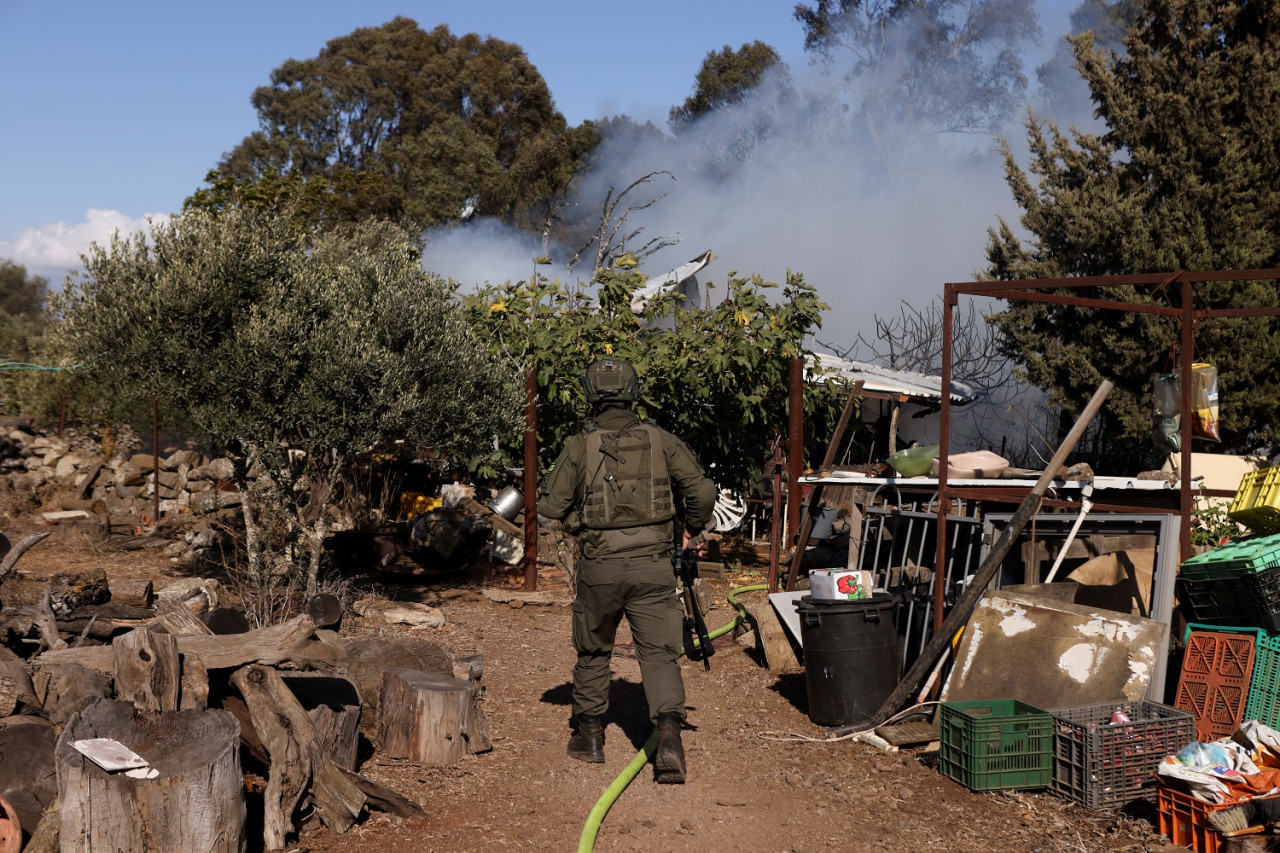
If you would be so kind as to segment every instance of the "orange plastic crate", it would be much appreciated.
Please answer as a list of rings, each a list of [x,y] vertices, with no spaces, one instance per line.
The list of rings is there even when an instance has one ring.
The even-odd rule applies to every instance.
[[[1208,822],[1207,814],[1236,804],[1212,804],[1197,799],[1186,793],[1162,785],[1157,787],[1158,830],[1174,844],[1188,848],[1198,853],[1217,853],[1224,848],[1226,839]]]

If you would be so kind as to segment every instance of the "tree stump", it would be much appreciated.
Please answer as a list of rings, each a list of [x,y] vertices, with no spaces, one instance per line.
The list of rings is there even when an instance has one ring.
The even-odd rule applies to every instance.
[[[78,851],[149,851],[198,850],[204,853],[241,853],[245,848],[243,782],[238,759],[239,727],[233,716],[223,711],[176,711],[153,716],[137,714],[131,703],[106,700],[94,704],[72,719],[57,742],[56,761],[60,810],[59,824],[60,846],[63,853]],[[103,770],[71,746],[73,740],[99,737],[115,739],[145,759],[160,774],[154,779],[137,779]]]
[[[172,635],[141,628],[118,637],[112,643],[115,665],[115,677],[117,697],[131,702],[141,711],[155,713],[178,710],[179,704],[179,690],[181,678],[181,663],[176,638]]]
[[[0,796],[6,800],[19,819],[25,832],[33,833],[44,811],[56,799],[57,789],[54,761],[54,753],[57,736],[57,728],[43,718],[23,715],[10,717],[0,720]]]
[[[491,749],[487,720],[478,704],[483,690],[479,684],[421,670],[393,669],[384,673],[379,704],[379,744],[382,752],[392,758],[405,758],[417,764],[452,764],[464,756]]]
[[[355,770],[358,762],[359,728],[361,713],[361,699],[353,682],[345,677],[308,672],[280,673],[284,683],[298,700],[314,724],[318,746],[341,767],[348,770]]]

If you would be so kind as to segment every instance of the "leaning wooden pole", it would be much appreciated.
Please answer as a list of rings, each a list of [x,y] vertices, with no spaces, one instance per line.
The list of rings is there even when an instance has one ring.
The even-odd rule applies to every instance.
[[[1042,474],[989,551],[985,559],[944,621],[940,630],[935,631],[915,662],[869,723],[829,729],[830,736],[841,736],[883,725],[890,717],[918,692],[953,636],[966,622],[1015,541],[1031,518],[1035,515],[1048,488],[1114,386],[1109,380],[1104,380],[1088,403]]]

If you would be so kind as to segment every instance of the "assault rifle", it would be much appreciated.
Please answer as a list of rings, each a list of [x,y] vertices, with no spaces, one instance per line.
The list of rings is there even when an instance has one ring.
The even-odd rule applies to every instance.
[[[683,640],[685,653],[692,660],[701,660],[704,664],[705,669],[710,670],[709,657],[715,652],[704,617],[697,600],[694,582],[697,574],[698,554],[696,547],[681,548],[678,543],[673,550],[673,567],[676,575],[683,587],[683,596],[685,613],[683,623]],[[677,529],[677,535],[682,537],[683,527]],[[694,639],[695,633],[697,645],[695,646]]]

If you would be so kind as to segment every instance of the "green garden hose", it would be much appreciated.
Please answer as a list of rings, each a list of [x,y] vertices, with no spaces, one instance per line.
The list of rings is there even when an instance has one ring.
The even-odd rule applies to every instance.
[[[641,749],[622,772],[616,777],[593,807],[582,830],[578,846],[578,853],[591,853],[600,826],[610,808],[653,756],[656,751],[659,733],[656,727]],[[768,589],[768,584],[759,584],[732,589],[726,598],[737,612],[733,622],[711,632],[709,636],[713,640],[736,629],[746,617],[745,607],[737,601],[736,596],[741,593]]]

